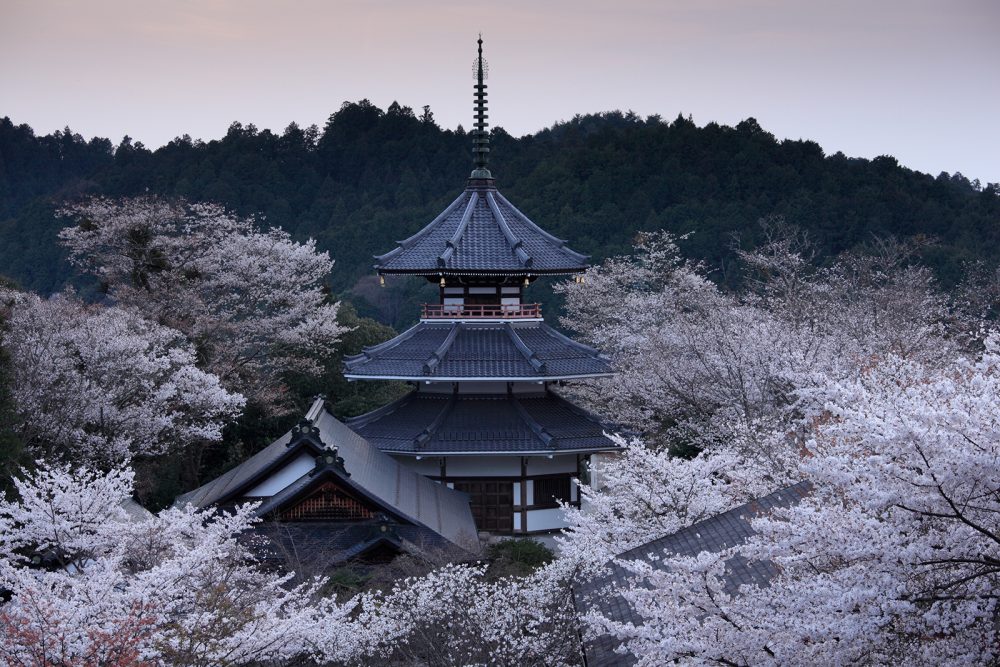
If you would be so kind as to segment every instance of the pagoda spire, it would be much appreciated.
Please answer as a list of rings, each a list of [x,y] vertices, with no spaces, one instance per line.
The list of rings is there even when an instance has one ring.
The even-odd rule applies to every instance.
[[[473,136],[475,168],[470,177],[476,179],[491,179],[492,175],[487,167],[489,154],[489,135],[488,130],[486,97],[487,97],[485,80],[488,74],[488,65],[482,54],[482,48],[483,40],[480,32],[478,43],[478,55],[474,63],[474,74],[476,78],[475,91],[475,119]]]

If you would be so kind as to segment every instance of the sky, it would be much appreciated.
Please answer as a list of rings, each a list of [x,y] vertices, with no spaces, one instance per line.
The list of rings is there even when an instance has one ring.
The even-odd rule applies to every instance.
[[[993,0],[603,0],[547,1],[367,0],[0,0],[0,113],[43,134],[68,126],[86,137],[105,136],[117,142],[126,134],[152,148],[183,134],[207,140],[222,137],[233,120],[279,131],[292,122],[321,125],[346,100],[368,99],[384,109],[394,100],[416,109],[429,104],[440,126],[470,128],[472,112],[472,63],[480,30],[489,67],[490,121],[519,136],[580,114],[618,109],[673,119],[679,112],[701,125],[712,121],[732,125],[751,116],[778,138],[813,139],[827,151],[868,158],[889,153],[907,167],[934,174],[957,171],[983,182],[1000,182],[1000,2]]]

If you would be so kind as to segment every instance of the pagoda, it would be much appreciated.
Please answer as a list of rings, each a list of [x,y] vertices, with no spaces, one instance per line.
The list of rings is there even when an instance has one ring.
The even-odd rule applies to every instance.
[[[525,291],[539,276],[582,274],[588,267],[587,258],[536,225],[499,192],[488,166],[489,148],[485,80],[487,72],[480,36],[475,70],[474,168],[463,192],[434,220],[386,254],[376,257],[375,269],[382,281],[386,275],[417,275],[439,285],[439,302],[423,305],[419,323],[393,339],[345,359],[345,377],[351,380],[404,380],[415,388],[397,401],[347,422],[348,426],[384,452],[426,476],[469,494],[477,529],[491,533],[520,534],[554,531],[564,526],[559,502],[580,504],[575,479],[585,477],[590,455],[616,449],[601,419],[551,391],[563,381],[612,375],[608,359],[596,350],[572,340],[544,323],[540,304],[527,302]]]

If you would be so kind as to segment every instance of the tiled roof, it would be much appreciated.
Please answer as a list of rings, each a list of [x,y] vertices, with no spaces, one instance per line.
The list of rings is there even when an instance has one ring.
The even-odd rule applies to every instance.
[[[754,533],[750,522],[756,516],[781,508],[797,504],[812,488],[809,482],[804,481],[783,489],[620,554],[615,560],[642,560],[659,570],[667,570],[672,556],[695,556],[702,552],[718,552],[743,543]],[[616,591],[627,588],[634,575],[616,562],[608,564],[609,573],[597,579],[582,582],[575,587],[576,604],[581,610],[598,611],[606,617],[619,622],[640,625],[643,620]],[[751,562],[739,556],[727,559],[724,580],[725,592],[736,595],[740,586],[748,584],[765,585],[774,577],[777,571],[773,563],[757,561]],[[611,665],[631,665],[635,663],[634,656],[618,654],[614,650],[620,643],[608,634],[586,643],[585,649],[588,667]]]
[[[500,322],[433,322],[423,321],[388,342],[366,349],[360,354],[345,359],[345,376],[354,379],[386,378],[416,380],[437,379],[447,381],[462,379],[473,380],[548,380],[611,375],[609,360],[594,349],[573,341],[540,321]]]
[[[425,526],[463,548],[473,548],[477,534],[467,496],[422,476],[385,454],[327,412],[322,399],[318,399],[306,414],[307,423],[314,427],[307,436],[297,435],[295,430],[289,432],[250,458],[217,478],[177,499],[176,505],[190,503],[201,508],[241,500],[246,491],[266,479],[306,451],[321,453],[325,447],[336,447],[349,476],[340,481],[393,513],[417,524]],[[292,482],[274,497],[300,490],[311,483],[311,474],[307,474]],[[257,512],[266,514],[270,508],[266,500]]]
[[[560,274],[580,272],[588,268],[587,257],[566,247],[564,241],[549,234],[532,222],[493,187],[492,180],[482,180],[478,185],[473,183],[436,218],[416,234],[399,243],[399,247],[376,258],[375,268],[380,273],[467,275],[486,274],[519,275]]]
[[[252,536],[246,536],[254,543],[259,557],[266,561],[285,561],[291,555],[299,559],[308,559],[310,571],[324,571],[347,562],[380,543],[386,543],[403,552],[431,554],[459,560],[469,558],[468,552],[456,549],[454,544],[424,526],[408,525],[393,525],[389,533],[380,533],[377,521],[347,523],[337,522],[264,522],[255,526]]]
[[[615,445],[604,433],[607,427],[599,418],[551,392],[479,395],[415,391],[382,408],[348,421],[350,426],[383,451],[419,455],[468,453],[477,454],[501,453],[546,454],[564,452],[588,452],[616,449]]]

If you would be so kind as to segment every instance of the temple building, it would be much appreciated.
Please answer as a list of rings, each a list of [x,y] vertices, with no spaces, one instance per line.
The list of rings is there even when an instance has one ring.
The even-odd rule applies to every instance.
[[[375,271],[380,275],[408,275],[420,277],[439,285],[439,303],[424,304],[419,323],[393,339],[345,360],[345,377],[351,380],[407,380],[414,390],[393,403],[346,422],[359,435],[412,470],[469,495],[477,528],[494,533],[521,534],[551,531],[564,526],[558,502],[580,503],[574,479],[585,475],[590,455],[616,449],[601,419],[551,391],[561,381],[607,376],[612,373],[608,360],[596,350],[572,340],[545,324],[539,304],[527,301],[526,290],[539,276],[582,274],[588,267],[587,258],[535,224],[498,191],[488,165],[486,70],[481,39],[476,63],[474,147],[475,166],[463,192],[434,220],[386,254],[376,257]]]
[[[175,504],[226,510],[247,502],[260,502],[255,512],[263,520],[256,529],[262,559],[287,564],[289,554],[307,554],[314,570],[323,571],[351,562],[382,563],[402,553],[444,555],[454,559],[468,558],[479,552],[479,542],[467,495],[434,482],[395,461],[337,420],[326,409],[325,400],[319,397],[296,427],[250,458],[210,482],[178,498]]]

